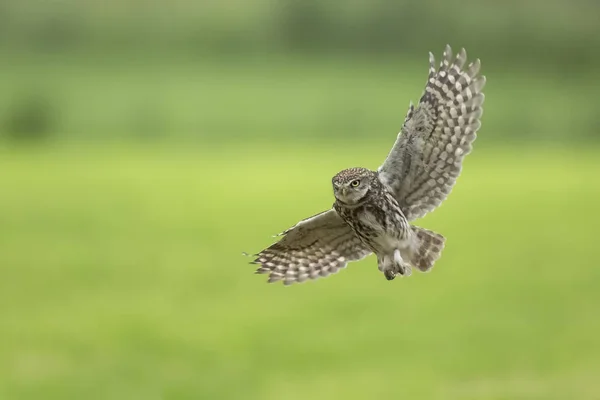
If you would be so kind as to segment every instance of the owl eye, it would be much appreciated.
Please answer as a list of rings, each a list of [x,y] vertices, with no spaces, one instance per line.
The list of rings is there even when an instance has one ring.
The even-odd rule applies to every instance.
[[[353,187],[358,187],[360,184],[360,180],[355,180],[353,181],[352,181],[350,185]]]

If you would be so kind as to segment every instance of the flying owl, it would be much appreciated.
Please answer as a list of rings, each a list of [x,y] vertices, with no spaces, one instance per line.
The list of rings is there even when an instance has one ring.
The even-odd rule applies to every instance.
[[[440,66],[436,68],[434,56],[430,53],[429,75],[426,86],[417,106],[411,104],[395,143],[382,165],[375,171],[364,168],[351,168],[343,170],[333,177],[332,182],[335,201],[331,209],[301,221],[281,234],[282,238],[276,243],[258,253],[253,263],[259,265],[256,273],[269,275],[268,282],[282,281],[286,285],[327,276],[345,267],[348,262],[359,260],[374,252],[377,257],[378,267],[388,281],[398,276],[410,276],[413,267],[423,272],[429,271],[440,256],[446,240],[442,235],[410,224],[414,220],[422,217],[436,208],[447,198],[461,171],[463,159],[470,152],[481,122],[485,76],[479,75],[480,63],[478,59],[466,66],[467,56],[464,48],[454,57],[450,46],[446,46]]]

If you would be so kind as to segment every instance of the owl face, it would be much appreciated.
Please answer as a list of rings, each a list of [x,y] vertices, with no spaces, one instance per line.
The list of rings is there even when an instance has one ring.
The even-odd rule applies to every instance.
[[[370,188],[373,172],[363,168],[351,168],[339,172],[332,180],[334,195],[336,199],[346,204],[356,204],[362,200],[367,194]]]

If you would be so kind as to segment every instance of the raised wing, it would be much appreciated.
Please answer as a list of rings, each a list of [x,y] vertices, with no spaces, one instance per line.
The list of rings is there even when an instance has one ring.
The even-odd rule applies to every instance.
[[[327,276],[338,271],[346,266],[348,262],[361,259],[370,254],[371,252],[354,233],[348,224],[341,219],[335,210],[331,209],[301,221],[291,228],[282,233],[283,239],[257,254],[257,258],[253,263],[260,265],[255,273],[262,274],[269,274],[268,283],[276,282],[282,280],[285,285],[303,282],[309,279],[314,279]]]
[[[486,81],[485,76],[479,76],[480,63],[478,59],[464,68],[467,56],[464,48],[453,58],[451,47],[447,45],[439,67],[436,71],[434,55],[430,53],[430,64],[428,81],[419,103],[415,108],[411,103],[400,133],[386,160],[379,168],[379,177],[392,191],[408,221],[422,217],[440,205],[450,193],[461,171],[464,157],[470,152],[478,130],[481,126],[482,106],[485,97],[482,91]]]

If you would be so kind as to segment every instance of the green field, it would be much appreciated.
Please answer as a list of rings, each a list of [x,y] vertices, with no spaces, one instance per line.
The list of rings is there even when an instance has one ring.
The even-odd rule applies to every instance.
[[[271,243],[273,234],[333,203],[329,178],[339,170],[358,163],[376,169],[391,143],[374,146],[330,147],[254,145],[244,149],[213,146],[193,149],[125,147],[0,151],[0,399],[364,399],[369,397],[427,399],[600,399],[600,320],[597,310],[600,250],[595,233],[600,225],[600,166],[596,149],[541,150],[482,147],[466,160],[465,170],[447,203],[418,224],[445,234],[448,246],[432,272],[386,282],[372,256],[329,278],[296,286],[268,285],[240,253],[257,251]]]

